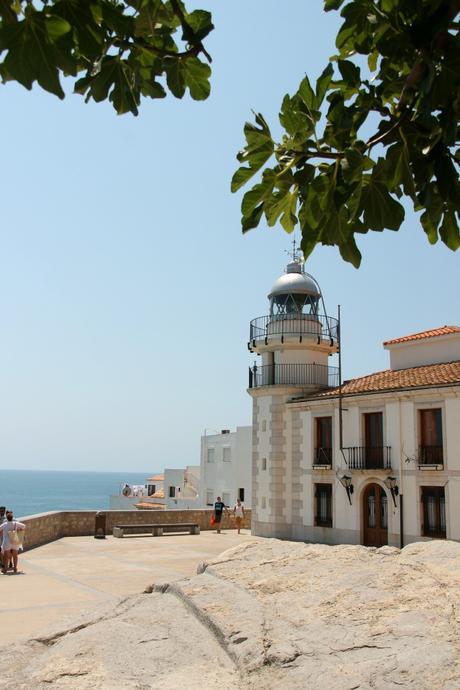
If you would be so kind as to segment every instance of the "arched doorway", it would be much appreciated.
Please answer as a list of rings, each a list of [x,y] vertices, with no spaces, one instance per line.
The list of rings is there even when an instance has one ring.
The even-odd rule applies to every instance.
[[[367,486],[364,491],[362,500],[363,518],[363,545],[378,547],[388,544],[388,502],[385,490],[379,484],[373,483]]]

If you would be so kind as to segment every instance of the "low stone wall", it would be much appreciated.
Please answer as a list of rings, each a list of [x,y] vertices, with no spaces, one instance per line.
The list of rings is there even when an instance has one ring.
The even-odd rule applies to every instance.
[[[19,518],[21,522],[26,523],[26,529],[24,543],[24,549],[32,548],[63,537],[62,528],[62,519],[63,513],[59,511],[54,511],[45,513]]]
[[[29,516],[19,519],[27,525],[24,542],[25,550],[36,547],[63,537],[76,536],[88,536],[94,533],[96,511],[85,511],[56,511]],[[214,529],[210,524],[212,509],[198,509],[197,510],[121,511],[110,510],[104,511],[106,518],[106,533],[111,534],[114,526],[118,524],[140,525],[165,523],[170,524],[190,522],[197,522],[202,530]],[[235,525],[232,517],[224,516],[222,524],[222,529],[234,529]],[[247,509],[243,527],[247,529],[251,528],[251,511]]]

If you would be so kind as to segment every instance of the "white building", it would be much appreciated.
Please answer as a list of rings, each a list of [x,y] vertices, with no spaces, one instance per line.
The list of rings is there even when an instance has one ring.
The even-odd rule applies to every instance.
[[[193,509],[201,507],[199,494],[200,486],[200,466],[188,466],[184,469],[165,469],[164,474],[164,492],[166,509],[178,509],[182,510],[187,509]]]
[[[250,370],[249,392],[253,399],[253,481],[252,528],[253,534],[326,543],[353,543],[379,546],[387,543],[395,546],[434,537],[460,540],[460,328],[448,326],[388,341],[384,344],[390,353],[390,369],[345,382],[340,390],[337,368],[328,366],[328,356],[338,352],[338,322],[320,311],[322,297],[317,283],[303,271],[303,264],[295,255],[285,274],[277,280],[270,294],[270,314],[251,322],[249,349],[261,356],[261,363]]]
[[[250,508],[252,488],[251,484],[252,426],[239,426],[234,433],[223,429],[220,434],[202,435],[201,440],[201,455],[200,462],[201,470],[200,491],[202,507],[213,505],[217,496],[221,496],[224,503],[232,507],[238,498],[244,503],[245,507]]]
[[[164,484],[164,474],[156,474],[146,479],[144,485],[137,485],[125,483],[120,485],[119,494],[110,496],[109,501],[109,510],[136,510],[140,504],[142,507],[146,502],[157,509],[162,509],[165,503]]]

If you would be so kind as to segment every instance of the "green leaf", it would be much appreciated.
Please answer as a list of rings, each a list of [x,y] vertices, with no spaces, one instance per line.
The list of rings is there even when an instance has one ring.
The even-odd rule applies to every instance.
[[[166,58],[164,61],[166,71],[167,83],[169,89],[176,98],[182,98],[185,92],[186,84],[185,69],[183,60],[180,58]]]
[[[342,4],[343,4],[344,0],[324,0],[324,9],[327,13],[327,11],[335,10],[339,9]]]
[[[420,217],[422,226],[426,234],[430,244],[434,244],[438,241],[438,237],[437,224],[433,220],[430,214],[426,210]]]
[[[139,96],[139,92],[134,89],[134,82],[132,72],[128,64],[124,61],[114,57],[115,63],[114,86],[110,94],[109,98],[116,110],[117,114],[122,114],[131,111],[134,115],[138,115]]]
[[[377,68],[377,66],[378,60],[380,55],[378,50],[375,50],[368,54],[368,65],[369,69],[371,72],[375,72]]]
[[[271,137],[271,133],[265,120],[261,114],[255,114],[256,125],[246,122],[244,129],[247,144],[245,148],[236,156],[240,163],[247,163],[247,167],[240,167],[233,176],[231,184],[231,191],[235,192],[253,176],[267,161],[272,155],[274,151],[274,143]]]
[[[266,199],[264,206],[264,210],[267,222],[270,227],[274,226],[280,216],[281,216],[280,222],[287,232],[292,232],[297,222],[295,214],[297,198],[295,194],[287,190],[280,190]]]
[[[64,95],[59,79],[58,69],[56,65],[56,53],[53,45],[48,36],[44,16],[37,12],[32,10],[28,14],[26,19],[16,23],[9,24],[1,28],[0,37],[0,47],[8,49],[4,64],[10,75],[28,89],[32,87],[33,82],[37,81],[41,87],[63,99]]]
[[[189,89],[191,97],[195,100],[205,100],[209,95],[211,89],[209,80],[211,73],[210,67],[195,57],[190,57],[185,60],[183,65],[185,82]]]
[[[342,78],[347,85],[351,87],[357,88],[361,85],[361,81],[360,70],[354,63],[349,60],[342,60],[338,59],[338,67],[341,74]]]
[[[384,183],[375,179],[374,176],[364,176],[363,181],[363,187],[361,197],[361,206],[362,204],[364,223],[372,230],[381,231],[385,229],[398,230],[404,219],[404,209],[400,203],[393,199]]]
[[[141,87],[141,91],[143,95],[154,99],[159,98],[165,98],[166,94],[165,90],[162,85],[157,82],[153,81],[147,81],[143,80]]]
[[[319,108],[323,101],[332,79],[333,73],[333,68],[331,63],[329,63],[322,73],[318,79],[316,83],[316,107]]]
[[[345,151],[345,156],[341,161],[341,165],[343,177],[346,182],[351,182],[357,180],[362,176],[364,163],[364,157],[361,152],[354,148],[350,148]]]
[[[105,39],[104,31],[95,17],[95,10],[97,6],[94,3],[90,6],[85,2],[78,0],[59,0],[53,6],[53,15],[61,17],[69,23],[72,28],[72,35],[79,55],[84,55],[86,61],[92,62],[101,57],[103,43]]]
[[[281,110],[279,117],[280,122],[286,131],[292,136],[301,133],[306,139],[313,130],[313,124],[311,119],[303,112],[296,107],[298,99],[286,95],[283,100]]]
[[[296,216],[297,200],[297,196],[293,191],[286,196],[286,200],[283,206],[283,212],[280,219],[280,222],[285,231],[289,233],[293,232],[293,231],[296,226],[298,221]]]
[[[298,93],[300,97],[308,109],[309,110],[314,110],[316,107],[316,98],[315,93],[312,88],[307,75],[306,75],[300,84],[299,88]]]
[[[409,165],[410,161],[409,155],[407,147],[404,143],[397,143],[389,149],[386,156],[386,179],[388,186],[391,191],[395,191],[398,187],[402,186],[406,194],[415,200],[416,194],[413,176]]]
[[[243,218],[242,223],[242,232],[244,233],[251,229],[252,229],[258,226],[263,212],[263,203],[256,207],[250,215]]]
[[[250,216],[259,203],[269,197],[272,192],[276,178],[275,173],[271,170],[267,170],[264,175],[262,182],[256,185],[244,195],[241,205],[243,216]]]
[[[339,246],[339,250],[341,255],[344,260],[351,263],[355,268],[359,268],[361,262],[362,256],[357,246],[353,235],[350,235],[346,241],[341,242]]]
[[[117,69],[117,62],[115,57],[107,57],[102,61],[99,73],[91,80],[90,85],[92,98],[97,102],[100,102],[107,99],[109,92],[115,81]]]
[[[71,30],[71,26],[68,21],[62,18],[55,15],[51,15],[46,17],[45,24],[48,36],[50,40],[54,42],[67,33]]]
[[[454,251],[460,247],[460,235],[459,228],[454,210],[450,207],[444,214],[443,220],[439,230],[440,237],[444,244],[450,249]]]
[[[183,27],[183,40],[190,42],[200,42],[213,30],[214,26],[213,26],[210,12],[202,10],[196,10],[186,15],[187,26]]]

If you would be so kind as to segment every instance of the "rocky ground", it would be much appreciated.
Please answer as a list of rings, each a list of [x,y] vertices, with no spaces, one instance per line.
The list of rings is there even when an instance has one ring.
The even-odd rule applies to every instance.
[[[173,583],[154,583],[152,592],[126,598],[115,607],[97,608],[32,640],[5,648],[8,632],[4,630],[0,669],[0,689],[23,690],[53,688],[60,690],[118,689],[137,690],[231,690],[245,689],[290,690],[353,690],[411,688],[415,690],[460,690],[460,543],[440,541],[413,544],[400,551],[386,546],[378,550],[357,546],[310,545],[266,539],[241,545],[222,554],[218,559],[198,566],[198,576]]]

